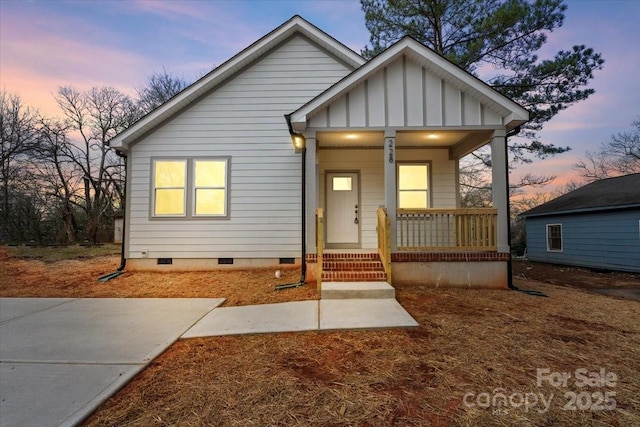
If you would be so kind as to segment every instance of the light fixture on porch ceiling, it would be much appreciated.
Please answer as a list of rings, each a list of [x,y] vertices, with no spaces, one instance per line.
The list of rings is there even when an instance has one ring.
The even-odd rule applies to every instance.
[[[293,133],[291,135],[292,145],[293,143],[295,153],[302,153],[304,150],[306,146],[306,139],[303,134]]]
[[[427,139],[438,139],[439,137],[439,135],[434,133],[429,133],[431,134],[427,134]]]

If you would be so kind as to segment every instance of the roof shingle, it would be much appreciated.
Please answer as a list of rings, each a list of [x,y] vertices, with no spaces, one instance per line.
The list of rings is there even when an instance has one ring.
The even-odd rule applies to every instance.
[[[532,216],[566,213],[584,210],[596,210],[636,205],[640,206],[640,174],[631,174],[629,175],[605,179],[593,182],[525,212],[521,216]]]

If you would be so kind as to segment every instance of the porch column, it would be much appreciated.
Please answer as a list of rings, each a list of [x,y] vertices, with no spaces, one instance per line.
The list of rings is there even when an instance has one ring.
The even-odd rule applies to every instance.
[[[306,245],[306,249],[307,253],[316,253],[316,210],[318,206],[318,179],[317,156],[317,142],[315,132],[306,135],[306,160],[305,164],[306,170],[306,230],[307,234]]]
[[[503,253],[510,253],[508,233],[508,223],[509,219],[507,189],[507,161],[506,130],[495,130],[491,140],[492,189],[492,199],[493,205],[497,210],[497,251]]]
[[[385,204],[390,223],[391,252],[397,251],[396,222],[397,199],[396,170],[396,149],[395,145],[396,135],[396,130],[385,129],[384,152],[384,176],[385,182],[384,186],[385,194]]]

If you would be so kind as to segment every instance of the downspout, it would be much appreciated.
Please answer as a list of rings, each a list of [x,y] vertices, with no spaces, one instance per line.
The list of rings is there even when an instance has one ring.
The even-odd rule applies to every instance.
[[[511,221],[510,194],[509,171],[508,148],[508,138],[516,135],[521,131],[521,126],[517,126],[506,134],[505,141],[505,150],[507,154],[505,156],[506,193],[507,211],[507,232],[508,246],[510,250],[507,265],[508,283],[508,288],[514,290],[518,290],[513,283],[513,271],[511,251],[512,244],[511,237]]]
[[[507,283],[509,289],[536,296],[547,297],[544,293],[534,290],[520,289],[513,284],[513,269],[511,251],[512,244],[511,237],[511,218],[510,214],[511,210],[510,205],[509,163],[508,156],[508,138],[516,135],[521,131],[521,126],[517,126],[506,134],[505,141],[505,147],[507,155],[505,157],[506,190],[507,210],[507,235],[508,245],[510,250],[507,265],[508,282]]]
[[[122,232],[121,253],[121,262],[116,271],[121,272],[125,269],[126,265],[125,249],[127,216],[126,213],[126,197],[127,175],[127,155],[123,154],[116,150],[116,154],[124,160],[124,184],[125,196],[122,202],[123,218]]]
[[[301,168],[302,173],[301,182],[302,182],[301,209],[301,275],[299,281],[300,282],[287,284],[277,285],[274,290],[279,290],[303,286],[306,282],[306,265],[307,267],[306,258],[306,145],[302,148],[301,157],[302,161]],[[288,129],[291,136],[300,135],[294,132],[291,122],[290,114],[285,114],[284,116],[287,123]]]

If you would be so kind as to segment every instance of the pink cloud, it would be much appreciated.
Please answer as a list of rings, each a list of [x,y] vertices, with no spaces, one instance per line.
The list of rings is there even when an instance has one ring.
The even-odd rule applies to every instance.
[[[108,85],[113,86],[126,93],[133,94],[134,90],[130,83],[134,81],[144,82],[145,73],[139,71],[148,69],[143,58],[131,54],[120,50],[57,37],[49,37],[46,49],[27,40],[16,39],[9,41],[3,41],[2,63],[0,67],[2,78],[1,85],[7,90],[19,93],[25,102],[41,109],[42,113],[51,114],[57,113],[57,107],[52,96],[59,86],[69,85],[81,90],[96,86]]]

